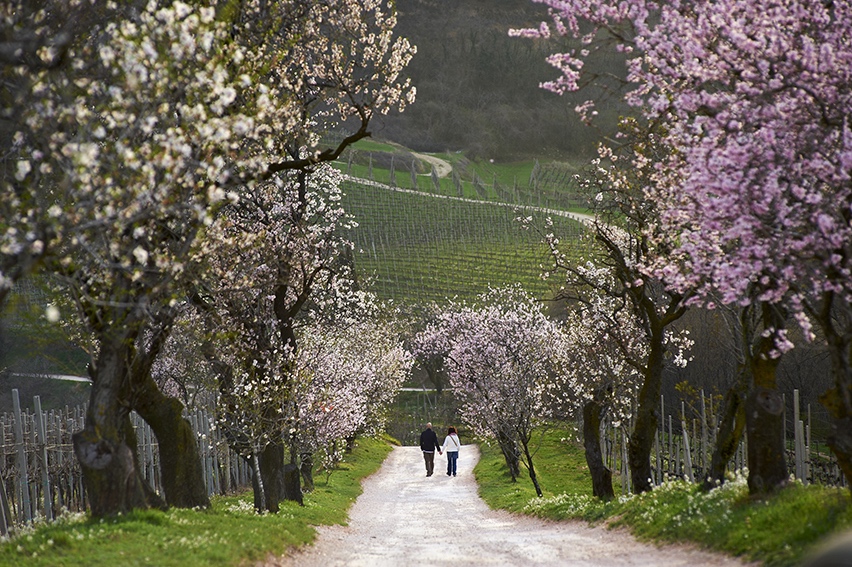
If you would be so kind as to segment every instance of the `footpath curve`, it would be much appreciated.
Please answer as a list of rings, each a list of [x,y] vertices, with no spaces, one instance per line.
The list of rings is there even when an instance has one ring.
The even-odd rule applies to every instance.
[[[658,547],[639,542],[625,531],[613,531],[600,527],[590,527],[580,522],[549,522],[490,509],[478,495],[472,470],[479,458],[477,446],[463,446],[458,461],[459,477],[445,476],[445,458],[436,455],[435,475],[427,478],[419,447],[394,447],[378,472],[364,481],[362,494],[351,508],[349,526],[320,526],[316,544],[296,553],[267,562],[266,566],[330,567],[341,566],[361,567],[410,566],[462,567],[469,566],[560,566],[593,567],[616,566],[695,567],[740,567],[746,564],[732,558],[683,546]]]

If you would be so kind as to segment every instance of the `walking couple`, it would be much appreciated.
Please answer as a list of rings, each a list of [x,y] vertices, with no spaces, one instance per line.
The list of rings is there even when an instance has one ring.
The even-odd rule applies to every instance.
[[[432,476],[434,469],[434,454],[436,450],[440,454],[447,453],[447,475],[455,477],[457,472],[457,462],[460,446],[460,442],[455,427],[450,426],[443,445],[439,445],[437,435],[432,428],[432,424],[427,422],[426,429],[421,433],[420,440],[420,447],[424,457],[426,468],[426,476]]]

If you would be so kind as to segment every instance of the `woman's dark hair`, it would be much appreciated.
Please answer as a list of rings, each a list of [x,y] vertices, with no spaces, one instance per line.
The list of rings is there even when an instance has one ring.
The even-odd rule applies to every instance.
[[[456,428],[452,426],[451,425],[448,429],[448,434],[456,433]]]

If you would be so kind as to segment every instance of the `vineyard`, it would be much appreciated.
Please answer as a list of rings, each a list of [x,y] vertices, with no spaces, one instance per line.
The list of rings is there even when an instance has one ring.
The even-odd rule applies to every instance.
[[[439,179],[433,168],[429,174],[419,173],[429,165],[412,155],[393,150],[368,152],[369,165],[338,164],[349,173],[343,205],[359,225],[347,235],[355,244],[354,263],[359,276],[369,279],[375,292],[383,298],[407,302],[440,302],[450,298],[469,299],[493,287],[518,282],[539,297],[550,297],[558,283],[541,279],[542,266],[548,266],[548,251],[537,231],[524,229],[518,217],[533,217],[533,226],[544,227],[546,217],[553,218],[554,230],[564,242],[576,242],[570,253],[582,256],[584,246],[579,237],[586,231],[580,221],[564,216],[570,200],[577,201],[576,195],[565,191],[566,198],[560,203],[541,190],[534,194],[536,164],[503,167],[487,186],[468,163],[464,180],[459,172],[461,157],[454,163],[451,175]],[[534,181],[522,193],[516,186],[504,185],[498,180],[516,174],[524,171]],[[566,171],[557,176],[555,166],[540,168],[538,175],[568,184]],[[381,144],[370,142],[370,149],[381,150]]]
[[[523,228],[517,217],[533,215],[537,225],[543,226],[547,214],[489,203],[443,199],[432,196],[400,192],[356,182],[347,182],[344,205],[359,225],[348,235],[355,244],[354,262],[358,273],[372,279],[374,289],[380,297],[413,302],[442,301],[449,297],[470,298],[492,287],[518,282],[539,297],[552,295],[551,283],[541,279],[541,266],[548,263],[548,252],[537,233]],[[554,217],[554,225],[561,236],[578,238],[584,230],[580,222],[569,218]]]

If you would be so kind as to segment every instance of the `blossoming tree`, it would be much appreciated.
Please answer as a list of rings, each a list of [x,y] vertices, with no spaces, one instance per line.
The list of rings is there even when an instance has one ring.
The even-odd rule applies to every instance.
[[[577,87],[585,56],[607,35],[627,54],[628,76],[635,88],[625,95],[650,120],[666,125],[666,143],[674,149],[649,196],[662,206],[661,227],[679,236],[668,262],[661,260],[647,267],[662,273],[679,289],[695,288],[701,295],[718,292],[722,301],[743,304],[762,302],[777,305],[797,319],[805,334],[812,336],[811,321],[817,321],[831,353],[834,385],[821,399],[833,417],[829,442],[847,479],[852,479],[852,366],[849,355],[852,338],[852,301],[850,267],[852,185],[850,178],[849,120],[852,7],[848,3],[795,0],[765,6],[741,0],[681,2],[586,0],[542,1],[551,7],[552,23],[523,33],[530,35],[560,34],[582,38],[584,49],[550,56],[560,75],[545,86],[557,92]],[[783,330],[770,327],[777,353],[793,347]]]
[[[583,440],[587,464],[592,478],[593,495],[605,500],[614,498],[611,471],[605,466],[601,452],[600,430],[605,416],[609,415],[618,427],[626,427],[631,416],[632,406],[642,384],[642,362],[648,357],[648,344],[644,331],[637,323],[624,299],[599,291],[615,289],[614,275],[608,268],[596,266],[590,262],[575,269],[591,284],[572,289],[573,298],[564,327],[570,348],[562,387],[574,393],[569,399],[582,410],[583,422]]]
[[[340,174],[327,165],[311,173],[295,172],[277,177],[275,181],[260,184],[252,192],[226,208],[210,232],[209,244],[213,249],[206,291],[197,300],[212,324],[211,332],[219,336],[219,357],[228,364],[228,371],[220,376],[219,388],[224,403],[220,418],[226,428],[239,433],[231,437],[245,440],[237,445],[247,456],[256,457],[263,483],[263,498],[256,498],[256,504],[263,501],[270,511],[276,511],[283,496],[278,489],[282,487],[286,453],[291,444],[291,436],[285,433],[294,427],[299,400],[298,341],[298,327],[315,312],[343,310],[347,302],[354,300],[349,269],[340,259],[351,244],[340,237],[340,228],[349,222],[340,204]],[[289,496],[298,499],[302,496],[297,492]]]
[[[354,318],[345,317],[312,325],[302,331],[295,372],[297,385],[294,442],[300,455],[300,466],[305,489],[313,490],[313,467],[317,458],[321,467],[329,473],[342,457],[344,451],[358,433],[375,433],[383,428],[387,410],[410,372],[413,361],[411,354],[403,348],[395,325],[377,313],[366,310]]]
[[[533,462],[534,451],[531,442],[535,430],[545,425],[555,405],[565,392],[558,384],[558,377],[563,375],[567,345],[562,329],[544,314],[540,304],[518,287],[510,287],[491,291],[480,296],[476,306],[452,305],[421,333],[416,342],[418,351],[425,353],[431,351],[446,353],[444,363],[457,399],[462,418],[475,434],[497,440],[508,463],[517,458],[525,465],[538,496],[542,493]]]
[[[397,77],[413,51],[406,41],[394,37],[395,16],[382,2],[295,1],[226,3],[220,11],[177,1],[98,5],[99,18],[61,50],[61,59],[46,45],[35,52],[45,65],[15,65],[10,72],[22,76],[12,102],[12,130],[6,138],[13,174],[3,177],[3,206],[0,287],[7,287],[18,268],[32,266],[34,257],[59,278],[97,341],[90,368],[93,386],[85,430],[75,435],[75,449],[82,466],[94,516],[102,516],[159,504],[136,468],[128,411],[136,409],[155,428],[162,454],[188,473],[174,475],[193,493],[186,499],[165,489],[166,500],[179,505],[205,505],[200,474],[192,473],[195,447],[177,401],[166,401],[150,377],[150,368],[171,328],[174,303],[194,286],[194,270],[209,251],[202,236],[224,203],[238,201],[259,183],[289,169],[306,169],[338,155],[346,145],[367,134],[371,116],[404,106],[414,91]],[[355,117],[356,132],[334,148],[319,150],[318,128]],[[37,24],[44,18],[44,11],[27,12]]]
[[[557,235],[551,232],[542,235],[551,248],[552,268],[546,275],[555,272],[567,277],[562,295],[571,298],[583,297],[585,288],[613,299],[610,308],[629,310],[646,349],[631,348],[624,354],[642,355],[629,361],[643,376],[638,390],[636,414],[629,442],[628,455],[632,485],[636,492],[651,490],[652,481],[650,457],[659,420],[658,403],[667,359],[685,364],[682,352],[689,345],[685,336],[671,329],[685,312],[688,291],[671,291],[661,279],[645,273],[641,269],[643,264],[667,253],[671,244],[658,229],[658,209],[645,197],[644,189],[653,173],[658,153],[664,152],[653,136],[645,137],[632,121],[623,124],[626,141],[616,150],[601,146],[600,157],[580,184],[594,213],[590,232],[595,244],[591,250],[572,250],[562,245]],[[588,255],[592,268],[577,263],[575,252]]]

